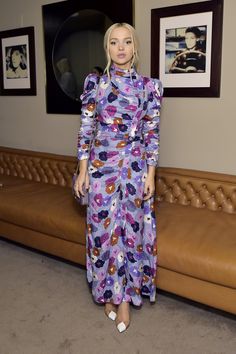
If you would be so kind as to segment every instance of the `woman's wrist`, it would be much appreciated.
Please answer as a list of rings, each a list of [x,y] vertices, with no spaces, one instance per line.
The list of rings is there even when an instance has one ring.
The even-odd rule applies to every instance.
[[[84,160],[80,160],[79,168],[80,172],[80,173],[85,175],[87,171],[87,159],[82,159]]]
[[[155,177],[155,173],[156,169],[155,166],[149,165],[148,166],[147,173],[148,177],[153,177],[154,178]]]

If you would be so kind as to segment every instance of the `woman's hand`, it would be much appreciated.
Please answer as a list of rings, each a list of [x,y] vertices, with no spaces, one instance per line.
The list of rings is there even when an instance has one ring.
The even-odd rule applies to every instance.
[[[89,187],[89,178],[87,170],[85,173],[81,171],[78,175],[75,180],[74,187],[75,194],[79,197],[80,195],[84,196],[84,191],[88,189]]]
[[[148,166],[148,171],[144,186],[144,195],[143,200],[146,200],[153,196],[155,191],[155,167],[153,166]]]
[[[75,194],[79,197],[80,195],[84,196],[84,190],[88,189],[89,187],[89,177],[87,169],[87,163],[88,163],[87,159],[85,159],[80,161],[79,173],[75,180],[74,187]]]

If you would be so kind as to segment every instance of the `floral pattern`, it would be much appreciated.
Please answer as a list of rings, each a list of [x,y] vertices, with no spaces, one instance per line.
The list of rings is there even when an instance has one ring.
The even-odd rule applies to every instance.
[[[81,96],[82,104],[81,124],[78,137],[78,159],[88,159],[88,170],[90,182],[89,193],[89,203],[87,209],[86,253],[87,279],[91,286],[94,299],[99,303],[111,302],[118,305],[123,301],[128,301],[138,306],[142,304],[142,295],[149,296],[150,301],[155,301],[156,291],[156,285],[155,281],[157,261],[156,228],[156,220],[154,208],[154,198],[144,201],[143,197],[145,180],[147,175],[147,164],[156,166],[158,162],[159,144],[159,127],[162,86],[159,80],[140,76],[134,68],[129,71],[118,68],[113,65],[110,71],[111,77],[104,75],[100,78],[94,74],[89,74],[85,80],[84,90]]]

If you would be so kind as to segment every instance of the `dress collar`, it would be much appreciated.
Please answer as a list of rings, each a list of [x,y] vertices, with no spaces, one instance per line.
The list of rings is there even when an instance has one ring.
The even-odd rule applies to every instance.
[[[135,79],[137,77],[137,73],[134,67],[133,67],[130,69],[123,69],[118,67],[113,64],[112,64],[110,68],[111,75],[122,77]]]

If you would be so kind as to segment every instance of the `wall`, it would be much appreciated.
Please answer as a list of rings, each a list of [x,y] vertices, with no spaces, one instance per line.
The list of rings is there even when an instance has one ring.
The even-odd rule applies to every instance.
[[[52,3],[57,1],[33,0],[1,0],[0,7],[0,30],[6,30],[20,27],[35,26],[36,58],[37,96],[5,96],[7,97],[0,96],[0,145],[32,150],[59,153],[67,155],[74,155],[76,151],[77,133],[79,125],[79,117],[74,115],[69,115],[47,114],[46,109],[45,84],[46,84],[45,73],[44,50],[42,14],[42,5]]]
[[[221,94],[221,98],[164,98],[161,122],[161,140],[160,165],[218,172],[236,174],[235,153],[236,155],[235,138],[236,124],[233,101],[233,89],[234,81],[232,75],[236,48],[231,46],[234,41],[234,19],[236,12],[236,2],[232,0],[225,0],[224,13],[223,48]],[[18,27],[35,26],[37,78],[37,96],[33,97],[28,96],[22,97],[6,97],[0,96],[0,145],[42,151],[72,155],[76,154],[76,143],[79,124],[79,117],[72,115],[63,115],[47,114],[45,107],[45,74],[44,51],[41,6],[55,1],[39,0],[35,1],[29,0],[1,0],[0,9],[0,31]],[[135,24],[139,35],[141,46],[141,72],[146,75],[150,75],[150,9],[194,2],[194,0],[135,0]]]

